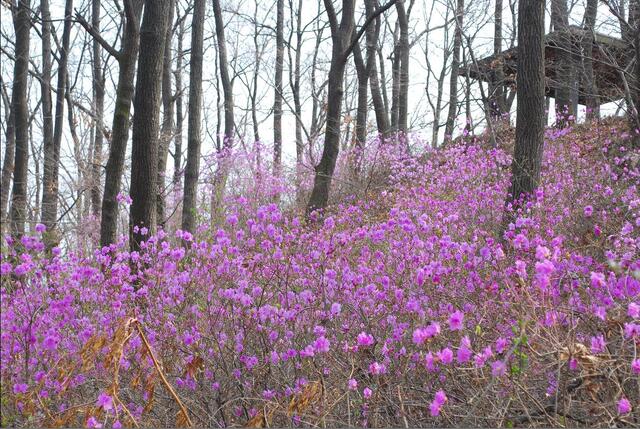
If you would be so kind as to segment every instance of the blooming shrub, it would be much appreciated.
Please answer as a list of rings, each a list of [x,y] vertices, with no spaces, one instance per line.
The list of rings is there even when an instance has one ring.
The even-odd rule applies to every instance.
[[[390,157],[385,190],[367,193],[368,197],[334,206],[310,224],[270,203],[256,208],[248,198],[238,197],[228,208],[225,223],[194,235],[180,231],[149,236],[140,253],[129,253],[124,243],[90,252],[54,249],[46,253],[40,235],[23,237],[19,243],[7,238],[2,252],[1,333],[2,426],[150,426],[316,426],[592,426],[635,425],[640,421],[639,365],[640,323],[640,218],[639,171],[626,134],[613,123],[547,135],[542,185],[499,238],[511,158],[501,148],[486,148],[482,142],[464,142],[417,157]]]

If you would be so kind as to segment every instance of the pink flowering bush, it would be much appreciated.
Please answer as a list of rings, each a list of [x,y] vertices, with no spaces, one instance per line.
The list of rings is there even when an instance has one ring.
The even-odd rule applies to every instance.
[[[15,242],[7,237],[2,249],[1,326],[2,426],[284,426],[628,426],[640,424],[639,362],[640,328],[640,173],[627,134],[610,124],[562,132],[547,131],[542,185],[499,237],[509,179],[510,156],[502,148],[487,148],[482,141],[466,141],[417,156],[389,156],[375,182],[379,188],[360,199],[339,199],[326,213],[307,223],[293,211],[282,211],[273,203],[258,205],[246,196],[232,197],[223,222],[210,229],[204,224],[197,234],[162,231],[146,240],[140,253],[129,253],[125,242],[93,251],[43,250],[41,231]],[[374,172],[374,160],[363,155],[362,172]]]

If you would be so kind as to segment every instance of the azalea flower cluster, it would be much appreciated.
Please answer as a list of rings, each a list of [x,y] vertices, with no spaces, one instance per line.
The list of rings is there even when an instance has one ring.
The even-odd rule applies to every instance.
[[[640,208],[638,152],[627,148],[630,136],[613,123],[562,132],[547,132],[542,185],[518,211],[501,235],[510,161],[507,151],[471,138],[443,149],[388,158],[385,186],[367,198],[344,200],[308,221],[271,203],[259,205],[245,196],[233,197],[220,224],[202,226],[197,233],[162,231],[146,240],[140,252],[129,252],[125,241],[89,252],[55,248],[48,252],[42,244],[43,227],[17,241],[7,237],[2,249],[1,330],[2,425],[57,425],[98,427],[171,426],[186,422],[182,406],[194,424],[210,427],[266,423],[276,426],[331,425],[394,426],[477,426],[555,425],[570,418],[572,425],[604,426],[632,424],[640,419],[638,382],[640,375]]]

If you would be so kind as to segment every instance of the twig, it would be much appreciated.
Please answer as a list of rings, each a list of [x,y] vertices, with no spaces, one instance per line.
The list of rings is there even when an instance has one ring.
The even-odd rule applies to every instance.
[[[170,384],[166,378],[143,331],[140,323],[136,320],[136,328],[152,360],[155,367],[163,382],[165,386],[181,409],[189,427],[193,426],[187,410],[183,404],[179,397]]]

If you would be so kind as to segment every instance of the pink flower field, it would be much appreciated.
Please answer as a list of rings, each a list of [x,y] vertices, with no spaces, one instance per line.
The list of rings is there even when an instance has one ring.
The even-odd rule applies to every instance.
[[[385,177],[355,200],[344,198],[308,221],[295,209],[280,210],[278,204],[257,204],[253,197],[233,197],[217,227],[202,226],[195,236],[181,231],[149,237],[140,253],[129,253],[127,243],[90,251],[58,247],[47,253],[41,240],[45,230],[16,242],[6,237],[2,245],[1,322],[2,426],[61,426],[118,427],[195,426],[310,427],[363,426],[619,427],[640,425],[640,158],[621,122],[546,131],[542,184],[523,210],[503,216],[510,175],[512,137],[506,133],[498,148],[470,138],[413,157],[380,144],[378,150],[389,154],[383,161],[366,156],[364,169]]]

